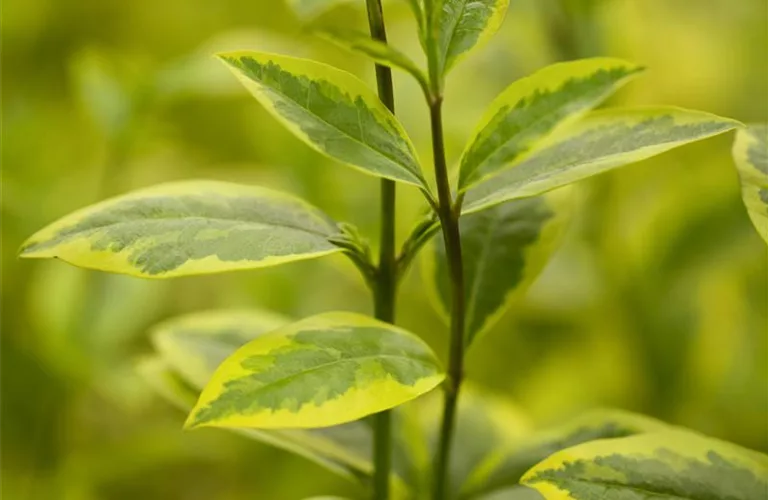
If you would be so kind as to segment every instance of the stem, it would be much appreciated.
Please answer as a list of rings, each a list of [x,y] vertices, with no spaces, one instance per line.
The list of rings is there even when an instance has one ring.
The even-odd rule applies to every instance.
[[[377,319],[394,324],[395,314],[396,272],[395,223],[396,211],[395,207],[396,197],[395,182],[383,178],[380,189],[381,205],[381,225],[379,261],[374,292],[374,312]],[[373,500],[389,500],[389,481],[391,465],[391,416],[389,411],[384,411],[373,416],[374,434],[374,455]],[[377,64],[375,68],[379,99],[394,114],[394,95],[391,68]],[[386,43],[387,39],[381,0],[366,0],[369,27],[372,38]]]
[[[438,63],[439,59],[438,48],[437,43],[426,43],[426,51],[428,66],[428,73],[430,85],[430,91],[433,95],[438,96],[442,94],[442,75],[440,75],[441,70]],[[427,41],[435,34],[436,28],[435,24],[437,20],[436,17],[441,14],[442,9],[436,12],[433,0],[423,0],[423,11]]]
[[[430,114],[435,172],[438,191],[439,213],[452,286],[451,330],[448,375],[445,386],[445,400],[437,453],[435,463],[433,499],[444,500],[447,490],[448,468],[460,387],[463,377],[464,333],[465,313],[462,253],[458,220],[460,211],[460,202],[454,208],[445,158],[445,153],[442,123],[442,97],[436,97],[430,104]]]

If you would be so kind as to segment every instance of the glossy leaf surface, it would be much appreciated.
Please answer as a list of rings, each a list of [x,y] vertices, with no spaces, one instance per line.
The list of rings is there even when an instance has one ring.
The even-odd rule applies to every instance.
[[[621,60],[608,58],[594,58],[551,65],[513,83],[494,100],[484,115],[460,161],[459,191],[463,191],[480,182],[495,175],[533,149],[558,126],[575,120],[604,100],[643,69],[638,66]]]
[[[739,126],[738,122],[702,112],[686,110],[674,107],[650,107],[629,109],[613,109],[594,112],[570,126],[562,129],[537,146],[536,150],[491,180],[467,192],[465,212],[474,212],[505,201],[537,195],[550,190],[612,169],[648,158],[685,144],[723,133]]]
[[[510,0],[441,0],[432,2],[435,9],[440,11],[432,13],[434,21],[434,42],[436,46],[437,64],[441,75],[448,72],[460,58],[473,48],[482,44],[486,41],[498,30],[502,23]]]
[[[162,278],[264,267],[331,254],[340,250],[327,240],[338,231],[334,222],[320,211],[300,199],[265,188],[213,181],[186,181],[158,185],[116,197],[77,211],[53,223],[28,239],[21,249],[21,256],[32,258],[59,258],[76,266],[149,278]]]
[[[558,500],[639,499],[662,498],[694,500],[728,499],[733,500],[756,500],[764,497],[768,487],[768,456],[757,457],[754,453],[724,442],[683,431],[667,431],[612,440],[594,441],[558,452],[545,460],[526,473],[521,482],[536,489],[548,499]]]
[[[315,61],[255,52],[220,53],[219,57],[263,106],[295,135],[313,148],[341,162],[370,174],[420,186],[426,186],[414,149],[402,127],[391,112],[382,104],[374,92],[352,74]]]
[[[488,331],[515,300],[523,296],[545,266],[553,252],[558,246],[572,211],[572,193],[568,187],[545,195],[499,205],[487,210],[462,216],[460,222],[465,281],[466,324],[465,328],[467,345],[471,344],[478,336]],[[427,285],[439,311],[447,318],[451,308],[451,286],[444,244],[442,238],[434,238],[425,253],[423,268]]]
[[[741,180],[742,188],[742,196],[749,215],[760,236],[768,243],[768,124],[755,124],[737,132],[733,150],[733,154]]]
[[[403,330],[358,314],[336,312],[314,316],[263,335],[240,348],[216,370],[187,421],[186,427],[210,426],[268,428],[308,428],[329,426],[351,421],[401,404],[434,388],[444,377],[438,362],[428,346],[417,337]]]

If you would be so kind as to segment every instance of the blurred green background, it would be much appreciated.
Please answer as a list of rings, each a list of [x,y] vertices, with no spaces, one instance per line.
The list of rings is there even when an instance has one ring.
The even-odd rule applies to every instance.
[[[297,317],[332,309],[370,311],[365,285],[342,256],[270,269],[159,282],[99,274],[54,262],[18,261],[15,250],[30,233],[72,210],[114,194],[166,180],[209,178],[265,185],[301,194],[339,220],[349,220],[374,240],[377,233],[377,180],[324,159],[284,131],[210,55],[219,50],[249,48],[316,58],[352,71],[373,85],[372,65],[302,33],[302,23],[282,1],[140,0],[4,0],[2,8],[2,417],[2,498],[7,499],[299,499],[315,493],[345,494],[355,489],[311,463],[221,430],[181,431],[183,415],[153,393],[134,372],[134,361],[151,350],[145,331],[154,323],[181,313],[220,307],[266,307]],[[580,209],[564,245],[529,294],[469,353],[468,376],[478,384],[511,397],[541,425],[562,420],[587,408],[611,406],[642,412],[762,451],[768,451],[768,254],[745,214],[730,153],[731,133],[580,184]],[[445,111],[449,158],[455,162],[484,107],[511,81],[554,61],[594,55],[618,56],[647,65],[650,70],[620,93],[611,104],[671,104],[708,111],[747,122],[768,120],[768,3],[761,0],[512,0],[505,24],[492,42],[460,65],[449,78]],[[425,300],[417,267],[404,283],[399,300],[399,321],[445,353],[447,330]],[[397,111],[425,160],[429,158],[426,109],[415,83],[396,73]],[[385,4],[390,40],[421,62],[414,23],[405,1],[391,0]],[[399,232],[403,238],[424,206],[414,188],[399,189]],[[321,17],[323,23],[366,30],[363,7],[352,2]]]

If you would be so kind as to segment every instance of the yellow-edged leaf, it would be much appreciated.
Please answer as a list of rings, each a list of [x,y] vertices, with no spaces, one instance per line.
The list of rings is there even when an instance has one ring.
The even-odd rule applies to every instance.
[[[733,150],[733,154],[741,180],[742,190],[742,196],[749,215],[757,231],[766,243],[768,243],[768,124],[754,124],[737,132]]]
[[[148,278],[162,278],[256,268],[327,255],[341,250],[327,240],[338,233],[335,223],[316,208],[297,198],[264,188],[213,181],[186,181],[159,185],[112,198],[77,211],[51,224],[28,239],[21,248],[21,256],[31,258],[59,258],[76,266]]]
[[[158,394],[187,413],[192,409],[202,389],[223,360],[249,341],[276,327],[288,323],[287,319],[272,312],[257,310],[214,310],[185,315],[163,322],[153,330],[152,339],[158,351],[154,357],[141,361],[136,368],[145,380]],[[370,427],[361,421],[322,429],[288,430],[234,429],[240,433],[257,441],[279,448],[306,458],[347,479],[360,480],[369,477],[372,471],[371,456],[372,439]]]
[[[438,361],[427,345],[417,337],[403,330],[358,314],[335,312],[311,317],[261,336],[239,349],[217,369],[187,420],[186,427],[209,426],[267,428],[308,428],[329,426],[351,421],[394,407],[433,389],[444,377]]]
[[[761,500],[768,491],[768,458],[737,446],[690,432],[670,430],[618,439],[594,441],[558,452],[541,462],[526,473],[521,482],[536,489],[548,500],[591,500],[603,498],[622,499],[666,498],[692,500]]]
[[[494,457],[485,461],[466,485],[465,490],[468,496],[474,496],[482,493],[516,485],[527,470],[554,453],[567,448],[595,440],[619,438],[634,435],[665,430],[669,428],[665,423],[645,416],[619,410],[595,410],[582,415],[560,426],[531,433],[502,450]]]
[[[433,2],[433,22],[434,41],[436,45],[437,67],[441,76],[448,72],[451,68],[473,48],[481,46],[498,30],[504,19],[510,0],[440,0]],[[416,4],[413,11],[418,12],[418,4]]]
[[[220,58],[259,102],[289,130],[300,139],[318,151],[343,163],[370,174],[415,185],[427,189],[414,148],[402,127],[394,116],[368,87],[352,74],[315,61],[271,54],[245,51],[219,54]]]
[[[638,66],[621,60],[609,58],[592,58],[548,66],[527,77],[516,81],[497,97],[487,110],[462,156],[460,163],[459,190],[464,191],[476,184],[497,174],[527,153],[537,147],[537,143],[546,137],[559,126],[575,121],[601,102],[643,69]]]
[[[729,131],[739,126],[738,122],[707,113],[668,106],[625,109],[612,109],[593,112],[572,125],[560,129],[536,146],[536,150],[490,180],[467,192],[465,212],[473,212],[510,200],[534,196],[567,184],[654,156],[679,146]]]

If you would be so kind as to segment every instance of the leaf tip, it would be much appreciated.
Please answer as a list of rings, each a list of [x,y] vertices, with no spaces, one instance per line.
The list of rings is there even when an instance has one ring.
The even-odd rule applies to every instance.
[[[191,410],[186,419],[183,425],[183,430],[188,431],[196,429],[203,426],[207,425],[205,421],[201,421],[197,418],[198,416],[198,408],[196,407]]]
[[[722,132],[726,132],[732,130],[743,130],[747,128],[747,125],[742,122],[738,120],[709,113],[713,120],[723,124]]]
[[[231,68],[236,67],[238,61],[242,54],[238,52],[220,52],[213,54],[213,57],[221,62],[227,66]]]
[[[35,249],[34,251],[35,242],[32,236],[22,243],[17,252],[17,258],[35,258]]]

